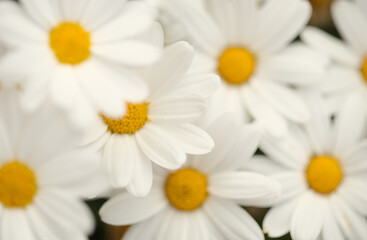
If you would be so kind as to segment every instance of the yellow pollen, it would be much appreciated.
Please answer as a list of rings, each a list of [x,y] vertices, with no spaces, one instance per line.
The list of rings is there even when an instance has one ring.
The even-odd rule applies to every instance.
[[[182,169],[172,173],[169,175],[166,181],[165,186],[166,195],[170,203],[176,208],[180,210],[185,210],[187,211],[194,210],[201,206],[207,197],[207,183],[206,176],[193,169],[188,168]]]
[[[314,190],[319,193],[324,194],[328,194],[334,191],[339,185],[343,178],[343,175],[341,167],[339,163],[335,158],[327,156],[319,156],[312,158],[310,162],[306,171],[306,176],[309,186]]]
[[[240,47],[232,47],[225,50],[220,57],[218,63],[218,71],[224,80],[229,84],[234,84],[239,85],[244,83],[248,81],[250,77],[253,73],[255,68],[255,59],[252,53],[245,49]]]
[[[17,161],[13,161],[4,165],[0,169],[0,201],[4,206],[9,207],[25,207],[33,201],[33,198],[36,193],[37,189],[36,179],[34,174],[32,170],[25,165]]]
[[[76,65],[81,63],[90,57],[90,46],[91,45],[90,38],[90,34],[86,31],[77,23],[66,22],[59,25],[53,29],[50,33],[50,45],[60,63]]]
[[[149,103],[144,103],[142,104],[127,104],[128,109],[126,114],[123,118],[119,119],[111,119],[104,116],[102,116],[104,121],[108,126],[108,130],[113,133],[126,134],[133,134],[144,126],[147,121],[149,121],[148,114],[148,109]]]
[[[367,58],[366,58],[363,63],[362,68],[361,66],[361,71],[363,78],[367,84]]]

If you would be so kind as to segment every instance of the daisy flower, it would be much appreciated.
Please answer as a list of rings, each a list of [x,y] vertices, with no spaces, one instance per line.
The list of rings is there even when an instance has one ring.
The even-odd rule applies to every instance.
[[[261,6],[257,0],[234,0],[230,1],[216,0],[206,0],[206,9],[193,4],[188,4],[183,1],[167,1],[175,11],[171,14],[177,17],[186,31],[186,39],[197,49],[200,71],[217,73],[221,76],[222,84],[215,96],[218,96],[219,100],[214,100],[213,109],[226,111],[230,109],[237,114],[238,118],[244,121],[253,118],[272,134],[278,136],[283,135],[287,129],[287,120],[297,123],[305,123],[309,118],[309,112],[300,96],[295,93],[290,85],[301,87],[307,85],[320,77],[324,72],[325,59],[299,43],[295,45],[289,45],[308,22],[311,12],[310,4],[303,0],[266,0]],[[224,107],[218,108],[217,103]]]
[[[118,225],[134,224],[125,235],[123,239],[191,239],[199,240],[216,239],[246,239],[251,240],[264,239],[261,229],[248,213],[237,204],[239,203],[252,205],[258,202],[269,201],[279,195],[279,186],[277,182],[256,173],[238,170],[239,166],[248,161],[257,148],[260,139],[258,129],[253,125],[243,125],[230,115],[224,115],[211,124],[207,130],[217,144],[211,153],[200,156],[192,156],[182,168],[174,171],[168,171],[157,167],[152,190],[146,198],[136,199],[125,191],[113,197],[102,206],[100,213],[103,221],[109,224]]]
[[[166,48],[161,59],[150,67],[139,70],[139,75],[146,81],[150,88],[150,95],[141,102],[127,103],[128,112],[124,117],[115,119],[101,115],[95,117],[95,122],[85,138],[86,147],[97,149],[103,147],[103,162],[111,177],[111,182],[114,187],[126,187],[134,196],[145,196],[151,188],[153,175],[152,168],[152,161],[163,168],[176,169],[182,166],[186,159],[186,153],[195,154],[203,154],[209,152],[214,144],[209,135],[192,123],[198,120],[204,113],[207,107],[207,97],[215,90],[219,83],[217,76],[210,74],[186,74],[192,63],[194,54],[191,46],[184,42],[180,42]]]
[[[146,42],[135,40],[132,37],[148,28],[154,22],[156,12],[141,1],[113,0],[80,0],[76,1],[66,0],[47,1],[33,0],[21,0],[19,4],[14,1],[0,1],[0,40],[10,51],[0,61],[0,78],[4,81],[20,81],[24,90],[22,101],[27,110],[33,110],[48,97],[61,108],[66,109],[72,122],[78,126],[84,126],[96,112],[118,117],[126,110],[125,101],[138,101],[147,96],[147,88],[141,79],[128,71],[128,67],[144,66],[157,60],[160,54],[160,49]]]
[[[31,115],[24,115],[21,111],[16,96],[9,93],[12,91],[0,91],[0,98],[0,203],[0,239],[17,240],[36,240],[88,239],[87,235],[91,233],[94,225],[93,216],[86,205],[82,202],[82,197],[91,197],[101,192],[105,187],[99,164],[99,154],[75,149],[73,145],[77,143],[77,133],[72,131],[62,120],[61,115],[47,108],[35,112]]]
[[[283,194],[278,198],[276,203],[265,217],[263,224],[264,232],[268,233],[270,237],[279,237],[290,231],[293,239],[311,240],[320,238],[324,240],[349,239],[364,239],[367,235],[367,207],[366,189],[367,173],[366,156],[367,152],[366,125],[366,113],[363,109],[363,105],[359,104],[361,95],[352,95],[345,104],[334,122],[330,119],[327,108],[320,96],[313,93],[306,96],[312,113],[312,120],[303,127],[293,126],[292,130],[281,140],[266,136],[262,139],[261,148],[271,160],[264,158],[256,158],[251,169],[269,173],[272,178],[279,181],[283,188]]]
[[[362,0],[352,1],[347,1],[337,0],[332,5],[332,15],[337,28],[342,36],[345,40],[345,42],[329,35],[321,30],[314,28],[307,28],[302,34],[302,40],[319,52],[324,54],[330,58],[332,62],[329,66],[329,75],[323,83],[314,87],[319,91],[325,95],[328,99],[334,112],[337,111],[347,96],[353,91],[361,92],[365,97],[363,101],[367,100],[367,33],[363,30],[367,28],[367,6],[366,1]]]

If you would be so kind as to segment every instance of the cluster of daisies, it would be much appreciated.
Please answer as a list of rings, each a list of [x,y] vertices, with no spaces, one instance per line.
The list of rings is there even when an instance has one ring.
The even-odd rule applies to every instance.
[[[361,240],[367,237],[367,62],[367,0],[336,0],[332,6],[332,15],[343,41],[315,28],[306,26],[313,10],[307,0],[32,0],[0,0],[0,240],[85,240],[94,230],[95,218],[84,201],[102,197],[108,199],[98,212],[103,222],[116,226],[131,225],[123,240],[263,240],[265,235],[274,238],[290,233],[293,240]],[[271,207],[260,226],[243,207]]]

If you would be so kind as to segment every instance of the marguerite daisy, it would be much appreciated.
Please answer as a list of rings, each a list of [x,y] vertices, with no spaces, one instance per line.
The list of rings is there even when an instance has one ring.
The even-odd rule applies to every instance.
[[[340,40],[331,36],[316,28],[308,28],[302,34],[302,40],[319,52],[324,54],[330,58],[332,62],[329,67],[329,77],[320,85],[314,87],[327,96],[334,111],[341,105],[346,97],[353,91],[362,92],[365,97],[363,101],[367,101],[367,33],[365,29],[367,29],[367,5],[365,0],[347,1],[339,0],[332,3],[332,13],[334,21],[340,33],[346,42]]]
[[[199,128],[192,124],[204,114],[207,107],[207,97],[215,90],[219,83],[217,76],[212,74],[186,74],[191,65],[194,53],[192,47],[183,41],[165,48],[162,59],[148,68],[140,70],[139,74],[146,81],[150,88],[150,96],[141,102],[126,102],[128,110],[126,115],[121,118],[113,118],[103,115],[96,115],[95,123],[87,135],[85,142],[87,147],[98,148],[103,147],[103,159],[104,165],[110,174],[113,187],[126,187],[134,196],[145,196],[151,188],[153,175],[152,170],[152,161],[162,167],[169,169],[176,169],[182,166],[186,159],[186,153],[195,154],[203,154],[209,152],[213,146],[213,142],[209,135]]]
[[[258,0],[234,0],[230,1],[218,0],[205,0],[206,8],[191,4],[185,4],[186,1],[172,1],[166,0],[174,10],[172,14],[180,21],[186,32],[186,38],[194,46],[198,53],[198,60],[201,71],[218,73],[222,79],[222,84],[215,96],[222,97],[219,101],[223,107],[219,108],[214,103],[213,107],[218,111],[232,109],[242,121],[252,117],[265,127],[273,135],[280,136],[287,131],[287,120],[298,123],[305,123],[309,118],[309,112],[300,96],[295,93],[290,85],[298,87],[304,86],[316,80],[324,73],[325,59],[320,57],[305,46],[299,44],[288,46],[303,28],[309,19],[311,11],[310,4],[304,0],[268,0],[260,5]]]
[[[1,222],[0,229],[0,239],[13,240],[44,240],[87,239],[93,228],[93,216],[86,205],[82,202],[82,197],[89,196],[94,196],[104,189],[102,174],[100,175],[99,154],[82,150],[76,150],[73,145],[77,143],[77,134],[71,130],[62,120],[62,115],[48,109],[43,109],[31,115],[25,115],[20,111],[20,107],[15,96],[10,94],[11,91],[0,91],[0,215]]]
[[[186,240],[214,240],[231,239],[251,240],[264,239],[261,229],[248,213],[238,205],[238,201],[243,204],[254,205],[258,202],[273,200],[278,196],[280,188],[277,182],[256,173],[238,170],[239,167],[249,160],[257,148],[260,138],[256,126],[249,125],[243,126],[241,122],[235,121],[233,115],[224,115],[211,124],[207,130],[213,138],[216,145],[211,153],[204,155],[191,157],[183,167],[174,171],[168,171],[157,167],[152,190],[146,198],[136,199],[125,191],[113,197],[101,208],[100,213],[102,220],[109,224],[118,225],[134,224],[128,231],[123,239],[140,240],[158,239],[163,240],[179,239]]]
[[[0,61],[0,77],[2,81],[21,81],[23,90],[22,99],[27,109],[33,109],[48,97],[61,108],[67,109],[72,122],[83,127],[94,114],[101,112],[113,116],[119,116],[126,111],[125,101],[138,101],[147,96],[147,88],[142,80],[128,71],[128,67],[147,65],[158,59],[161,50],[145,42],[134,40],[133,36],[143,31],[153,24],[156,12],[141,1],[113,0],[80,0],[76,1],[68,0],[45,1],[35,0],[21,0],[19,4],[14,1],[0,1],[0,40],[10,51]]]
[[[366,126],[366,113],[361,105],[358,95],[353,95],[346,103],[334,122],[330,119],[327,108],[319,96],[315,94],[307,94],[309,105],[312,110],[312,120],[303,127],[296,126],[281,140],[265,136],[262,140],[261,149],[268,155],[271,160],[263,158],[257,158],[253,169],[270,173],[270,177],[280,182],[283,187],[283,194],[265,217],[263,224],[263,230],[271,237],[279,237],[290,231],[293,239],[308,240],[321,239],[325,240],[348,239],[364,239],[367,235],[367,203],[366,192],[367,172],[366,157],[367,151]]]

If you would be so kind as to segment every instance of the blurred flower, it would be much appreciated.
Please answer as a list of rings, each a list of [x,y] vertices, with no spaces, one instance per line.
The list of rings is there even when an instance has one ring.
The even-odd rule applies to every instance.
[[[151,188],[153,175],[152,170],[152,161],[162,167],[169,169],[176,169],[182,166],[186,159],[186,153],[195,154],[203,154],[209,152],[214,144],[209,135],[191,123],[195,122],[204,114],[207,107],[207,97],[217,88],[219,80],[217,76],[212,74],[188,74],[194,55],[192,47],[183,41],[166,48],[160,61],[145,69],[140,69],[139,74],[149,86],[150,94],[144,101],[136,103],[127,102],[128,112],[124,117],[116,119],[102,115],[96,117],[95,123],[85,138],[85,143],[91,148],[98,148],[103,147],[103,162],[110,175],[112,184],[115,188],[127,186],[128,191],[133,195],[141,197],[147,195]]]
[[[362,92],[365,97],[363,103],[367,100],[367,33],[362,29],[367,29],[367,2],[363,0],[355,1],[341,1],[337,1],[333,4],[332,11],[334,20],[338,29],[346,42],[344,42],[327,34],[316,28],[307,28],[302,35],[302,40],[319,52],[330,58],[332,62],[329,67],[329,75],[322,84],[316,86],[318,91],[324,94],[329,98],[333,112],[337,111],[339,107],[350,93],[355,91]]]
[[[359,95],[352,95],[345,104],[334,122],[330,119],[326,105],[319,95],[308,93],[306,98],[312,111],[312,119],[304,127],[294,126],[285,138],[281,140],[266,136],[262,138],[261,148],[271,160],[261,157],[256,159],[251,166],[253,170],[269,174],[274,179],[279,181],[283,188],[283,194],[278,198],[277,202],[267,214],[263,223],[264,232],[268,233],[270,237],[279,237],[290,231],[293,239],[305,239],[314,240],[321,236],[322,240],[349,239],[364,239],[367,235],[367,200],[365,192],[367,176],[366,159],[367,150],[366,127],[366,112],[361,110],[364,106],[360,104]]]
[[[278,183],[256,173],[240,170],[254,153],[260,140],[258,128],[254,125],[246,125],[234,120],[233,115],[224,115],[215,121],[207,130],[214,139],[216,146],[211,153],[200,156],[192,156],[181,169],[174,171],[167,171],[157,166],[152,190],[146,198],[137,199],[125,192],[119,194],[112,198],[101,208],[100,213],[102,220],[110,224],[117,225],[136,224],[130,227],[123,239],[198,239],[202,240],[211,239],[264,239],[263,233],[257,224],[247,212],[238,205],[241,204],[257,205],[257,203],[271,202],[281,193]]]
[[[21,0],[19,4],[12,1],[0,1],[0,42],[5,44],[7,48],[12,50],[0,60],[0,77],[2,81],[21,81],[25,92],[22,96],[23,103],[28,110],[34,109],[48,97],[60,107],[66,110],[72,122],[78,126],[85,126],[97,112],[117,117],[126,111],[125,101],[138,101],[146,97],[147,89],[142,80],[128,71],[127,67],[148,65],[160,57],[160,49],[153,46],[149,43],[133,40],[133,36],[143,31],[152,25],[156,16],[155,11],[142,2],[119,0],[99,0],[95,1],[83,0],[74,1],[70,0],[44,1],[30,0]]]
[[[180,22],[186,31],[187,39],[194,46],[198,53],[197,61],[201,67],[201,71],[218,73],[222,79],[221,87],[216,94],[220,100],[213,100],[213,107],[220,111],[233,111],[241,121],[246,121],[252,118],[260,123],[267,130],[274,135],[281,136],[287,132],[287,120],[298,123],[305,123],[309,118],[309,113],[302,99],[295,93],[290,85],[302,87],[317,80],[324,72],[324,65],[305,47],[299,44],[289,45],[302,30],[309,20],[311,13],[311,8],[308,2],[301,0],[268,0],[259,6],[257,0],[235,0],[231,1],[215,0],[205,0],[206,8],[199,7],[193,4],[185,4],[185,1],[167,1],[167,4],[171,4],[172,13]],[[219,101],[222,107],[216,106]]]
[[[59,240],[72,239],[86,239],[93,229],[93,216],[86,205],[82,202],[82,197],[90,197],[98,194],[107,187],[100,171],[99,158],[97,154],[75,148],[79,134],[71,130],[62,120],[61,114],[47,108],[38,111],[31,115],[25,115],[21,112],[17,99],[12,91],[0,91],[0,212],[1,224],[0,239],[12,240],[17,239]]]

